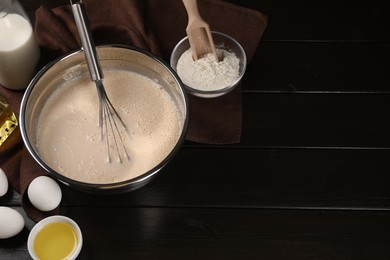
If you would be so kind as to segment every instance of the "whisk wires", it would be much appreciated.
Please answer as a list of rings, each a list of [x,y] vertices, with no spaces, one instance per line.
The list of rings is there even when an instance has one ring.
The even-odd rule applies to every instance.
[[[107,95],[104,86],[101,80],[95,81],[98,89],[99,101],[99,126],[101,130],[101,134],[100,136],[101,140],[106,139],[106,142],[108,154],[108,160],[110,163],[113,161],[112,146],[116,152],[119,162],[122,163],[123,161],[122,157],[127,160],[130,160],[130,157],[127,151],[122,135],[118,126],[117,121],[119,122],[121,128],[128,134],[128,130],[122,119],[109,99],[103,97]]]

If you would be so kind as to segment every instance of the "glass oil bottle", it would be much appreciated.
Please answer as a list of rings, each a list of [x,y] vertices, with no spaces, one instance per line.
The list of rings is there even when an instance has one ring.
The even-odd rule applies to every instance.
[[[16,128],[18,126],[18,122],[16,117],[10,105],[7,100],[7,98],[0,93],[0,147],[12,133]]]

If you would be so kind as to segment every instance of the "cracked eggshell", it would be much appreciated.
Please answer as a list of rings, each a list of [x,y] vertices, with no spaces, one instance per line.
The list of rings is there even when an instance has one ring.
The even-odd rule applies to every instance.
[[[61,189],[57,182],[51,178],[47,176],[39,176],[34,179],[30,184],[27,191],[28,197],[32,205],[38,209],[42,211],[50,211],[55,209],[60,203],[62,198],[62,194]]]
[[[5,195],[7,193],[8,189],[8,181],[6,176],[3,170],[0,167],[0,197]]]
[[[0,239],[6,239],[14,236],[21,232],[21,231],[24,227],[25,223],[23,218],[21,214],[17,211],[13,209],[8,207],[0,206]]]

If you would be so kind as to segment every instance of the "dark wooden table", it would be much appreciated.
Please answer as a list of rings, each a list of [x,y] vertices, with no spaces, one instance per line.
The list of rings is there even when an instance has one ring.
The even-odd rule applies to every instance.
[[[289,0],[235,1],[231,2],[261,11],[269,16],[269,24],[253,60],[249,65],[243,84],[243,136],[240,144],[217,146],[186,142],[175,158],[156,179],[141,189],[126,194],[110,196],[95,196],[64,188],[60,214],[73,218],[81,227],[84,238],[84,246],[79,259],[390,259],[390,30],[390,17],[384,1]],[[17,237],[0,241],[0,259],[28,259],[26,244],[29,231],[35,223],[26,217],[26,228]],[[35,8],[44,2],[50,7],[66,4],[66,0],[20,0],[33,20]],[[0,200],[0,205],[10,206],[22,212],[19,194],[11,190]]]

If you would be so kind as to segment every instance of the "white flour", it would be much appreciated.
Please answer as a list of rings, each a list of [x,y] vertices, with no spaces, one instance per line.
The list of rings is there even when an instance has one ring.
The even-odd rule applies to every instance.
[[[193,60],[191,48],[189,49],[183,53],[179,59],[177,65],[177,72],[183,83],[190,87],[201,90],[219,90],[235,82],[239,77],[239,60],[235,54],[222,49],[217,49],[217,53],[218,57],[224,57],[219,61],[216,60],[211,53],[195,61]]]

